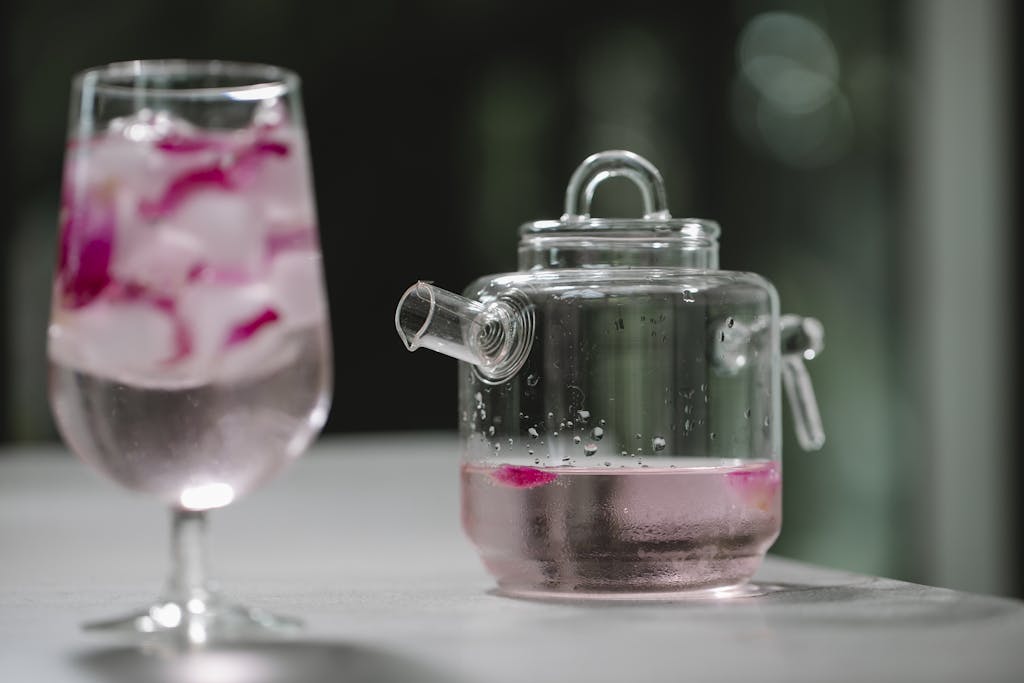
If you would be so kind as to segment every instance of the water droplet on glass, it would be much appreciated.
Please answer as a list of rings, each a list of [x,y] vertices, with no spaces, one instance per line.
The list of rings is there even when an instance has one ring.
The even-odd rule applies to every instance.
[[[495,428],[492,424],[488,429],[488,433],[491,437],[492,436],[495,434]]]
[[[624,450],[620,452],[620,455],[624,457],[627,456],[628,456],[628,452]]]
[[[749,409],[746,409],[744,414],[745,416],[745,418],[749,419],[751,416],[751,409],[747,408]]]
[[[764,427],[768,427],[770,423],[769,417],[766,416],[764,419],[763,424]]]
[[[684,413],[687,414],[691,414],[692,412],[692,405],[687,403],[684,407]]]
[[[565,423],[568,428],[572,428],[573,427],[573,423],[572,421],[568,421]]]
[[[694,294],[691,290],[683,290],[683,302],[695,302]]]
[[[604,419],[600,419],[599,421],[599,425],[604,426],[605,426],[606,422],[606,420]]]
[[[611,462],[609,461],[605,461],[604,464],[604,466],[609,467],[611,466]]]
[[[534,374],[529,374],[526,380],[528,387],[534,387],[538,384],[539,380],[538,376]]]
[[[539,465],[540,463],[540,459],[536,457],[534,461],[535,465]]]
[[[582,440],[580,436],[577,435],[573,437],[573,440],[574,444],[580,444]]]
[[[685,433],[686,432],[690,432],[692,428],[692,424],[690,420],[686,419],[683,424]]]
[[[493,445],[495,451],[500,451],[501,449],[501,444],[499,443],[495,443],[494,446]]]
[[[700,391],[705,392],[707,391],[708,386],[706,383],[700,385]]]
[[[639,440],[643,438],[642,434],[640,433],[636,433],[635,436],[636,439]]]
[[[592,437],[596,440],[600,440],[603,438],[604,432],[603,428],[599,427],[595,427],[591,433]]]
[[[553,418],[554,414],[553,412],[548,412],[547,416],[549,417],[547,418]]]
[[[514,441],[513,438],[509,438],[508,441],[509,446],[513,446],[514,445]]]
[[[652,447],[655,452],[663,450],[666,446],[666,441],[663,437],[657,436],[652,439]]]
[[[590,417],[590,411],[586,410],[578,410],[577,413],[580,421],[587,421]]]
[[[711,440],[715,440],[717,436],[718,435],[714,432],[711,432],[710,435],[709,434]]]
[[[557,431],[553,431],[552,434],[552,436],[557,437],[559,434],[559,432]]]
[[[538,438],[539,434],[536,428],[532,427],[530,427],[527,431],[530,437],[533,438]]]
[[[734,318],[730,317],[729,319],[728,317],[727,324],[728,328],[733,328],[735,323],[735,322]]]
[[[584,446],[584,452],[587,457],[593,456],[597,451],[598,447],[595,443],[589,443]]]

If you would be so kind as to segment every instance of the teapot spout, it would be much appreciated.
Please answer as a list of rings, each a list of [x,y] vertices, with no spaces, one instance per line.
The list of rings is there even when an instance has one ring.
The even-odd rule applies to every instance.
[[[486,380],[497,383],[507,380],[519,371],[529,354],[533,338],[533,312],[525,297],[517,291],[484,304],[437,287],[427,282],[419,281],[407,289],[399,301],[395,316],[396,329],[405,346],[411,351],[424,347],[474,365]]]

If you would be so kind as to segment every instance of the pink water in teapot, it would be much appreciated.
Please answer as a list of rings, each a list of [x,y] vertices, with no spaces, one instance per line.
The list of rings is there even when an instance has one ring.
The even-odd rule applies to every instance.
[[[740,585],[751,578],[781,528],[781,470],[775,461],[733,461],[663,458],[644,467],[540,467],[467,464],[462,467],[462,522],[467,533],[504,592],[524,594],[615,595],[670,593]]]

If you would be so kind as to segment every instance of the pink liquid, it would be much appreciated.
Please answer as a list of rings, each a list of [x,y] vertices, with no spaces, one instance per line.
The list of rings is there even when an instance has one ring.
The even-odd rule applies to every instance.
[[[776,462],[751,461],[729,465],[628,468],[539,468],[508,465],[464,465],[462,469],[462,519],[465,530],[502,589],[512,593],[611,594],[671,592],[739,585],[750,580],[779,531],[781,522],[781,474]]]
[[[299,456],[319,431],[326,417],[329,385],[325,330],[314,328],[292,334],[284,340],[288,346],[279,353],[279,364],[268,372],[235,381],[176,388],[138,387],[51,362],[51,403],[60,430],[70,448],[82,459],[125,487],[157,497],[173,507],[200,510],[224,506],[276,474],[284,466]]]

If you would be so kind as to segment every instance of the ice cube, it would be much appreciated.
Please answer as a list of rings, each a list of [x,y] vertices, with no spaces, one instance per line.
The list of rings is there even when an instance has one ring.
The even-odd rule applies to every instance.
[[[163,225],[151,230],[144,239],[126,240],[132,245],[118,254],[114,268],[116,279],[141,285],[156,292],[173,293],[183,286],[206,257],[201,242],[192,234],[177,230],[171,226]]]
[[[159,384],[165,362],[176,353],[175,325],[172,316],[166,311],[146,301],[117,302],[100,299],[88,306],[74,311],[65,311],[56,316],[50,330],[50,359],[91,374],[141,386]]]
[[[190,332],[192,343],[192,353],[186,361],[189,373],[214,378],[226,372],[259,374],[280,341],[283,325],[279,322],[263,325],[240,343],[229,343],[238,327],[256,319],[269,309],[275,309],[271,289],[267,284],[258,282],[246,285],[234,285],[197,281],[182,289],[177,302],[178,315]]]
[[[271,261],[269,281],[273,297],[285,325],[291,329],[316,324],[324,320],[326,316],[321,270],[321,257],[317,251],[307,250],[281,252]]]
[[[216,268],[224,268],[249,273],[257,273],[262,266],[266,228],[252,204],[252,197],[247,193],[203,189],[195,192],[182,202],[176,211],[167,219],[172,229],[188,236],[194,240],[203,254],[206,263]]]

